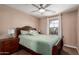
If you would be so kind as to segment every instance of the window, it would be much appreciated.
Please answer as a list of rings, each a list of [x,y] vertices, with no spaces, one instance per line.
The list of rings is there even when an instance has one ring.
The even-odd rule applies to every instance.
[[[59,22],[58,18],[54,19],[53,19],[49,21],[49,34],[53,34],[51,35],[55,34],[53,35],[58,35]]]

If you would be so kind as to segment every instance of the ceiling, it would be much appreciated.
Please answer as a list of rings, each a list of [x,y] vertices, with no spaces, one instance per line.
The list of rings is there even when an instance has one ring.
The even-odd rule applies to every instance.
[[[76,9],[74,8],[78,7],[78,4],[52,4],[48,7],[45,9],[51,10],[56,12],[44,12],[44,14],[42,16],[40,13],[36,12],[31,12],[38,9],[31,4],[7,4],[7,6],[14,8],[18,10],[22,11],[31,15],[39,18],[47,16],[52,16],[66,11],[71,10],[69,11]],[[38,6],[39,6],[39,4],[35,4]],[[44,5],[46,5],[45,3]]]

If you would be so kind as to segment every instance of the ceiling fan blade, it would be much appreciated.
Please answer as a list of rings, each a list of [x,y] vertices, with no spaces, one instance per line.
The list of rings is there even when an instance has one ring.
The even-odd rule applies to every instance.
[[[51,4],[47,4],[43,7],[45,8],[49,7]]]
[[[43,4],[40,4],[40,7],[43,8]]]
[[[46,11],[55,13],[56,11],[45,9]]]
[[[39,9],[40,9],[37,5],[33,4],[32,3],[33,6]]]
[[[40,10],[35,10],[31,12],[36,12]]]

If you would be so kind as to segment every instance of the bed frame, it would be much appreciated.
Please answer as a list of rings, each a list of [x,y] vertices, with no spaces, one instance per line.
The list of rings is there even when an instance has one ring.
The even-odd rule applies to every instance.
[[[58,43],[58,44],[52,47],[52,53],[51,51],[52,55],[57,55],[61,54],[61,51],[63,47],[63,37]],[[20,35],[20,31],[23,30],[36,30],[36,28],[33,28],[29,26],[22,26],[24,27],[16,28],[16,37],[19,39],[17,40],[21,40],[17,37]],[[35,52],[30,49],[28,49],[28,48],[21,45],[20,44],[20,48],[23,48],[28,52],[34,55],[40,55],[40,54]]]

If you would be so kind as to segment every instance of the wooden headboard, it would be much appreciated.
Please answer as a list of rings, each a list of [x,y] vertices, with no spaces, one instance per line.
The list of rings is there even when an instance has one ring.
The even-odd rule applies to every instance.
[[[24,27],[16,28],[16,36],[18,39],[18,35],[22,32],[19,31],[24,30],[26,31],[31,30],[36,30],[36,28],[32,28],[31,26],[22,26]]]

